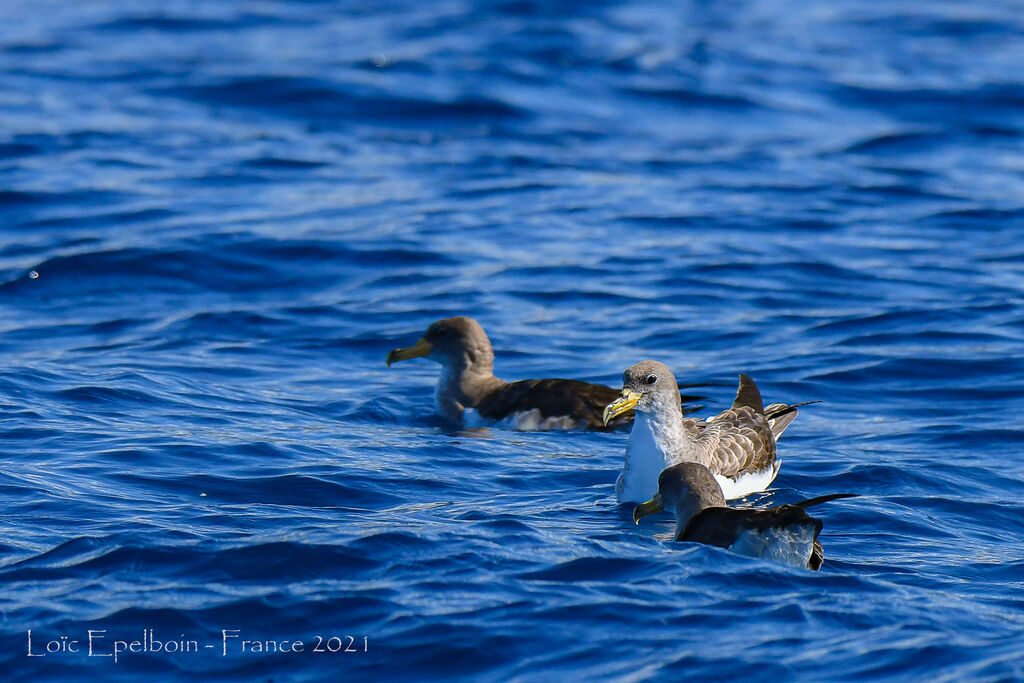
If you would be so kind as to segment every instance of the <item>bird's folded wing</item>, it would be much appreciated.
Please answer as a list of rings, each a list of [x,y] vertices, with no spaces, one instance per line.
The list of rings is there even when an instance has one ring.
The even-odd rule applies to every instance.
[[[505,385],[479,402],[476,409],[479,414],[490,419],[502,419],[514,414],[536,409],[545,417],[561,417],[566,416],[586,421],[593,427],[602,427],[602,413],[605,407],[619,396],[619,392],[611,387],[568,379],[538,379],[517,381]],[[632,411],[627,420],[632,420]]]
[[[715,473],[731,478],[744,474],[761,471],[771,467],[776,457],[775,441],[770,429],[762,416],[749,409],[728,410],[716,417],[715,421],[707,423],[700,437],[709,456],[709,468]]]
[[[816,539],[823,526],[821,520],[810,516],[801,508],[791,505],[783,505],[765,510],[716,507],[705,509],[693,518],[679,535],[676,540],[697,542],[727,548],[733,545],[745,531],[763,532],[769,529],[787,529],[800,526],[807,526],[811,528],[812,537]]]

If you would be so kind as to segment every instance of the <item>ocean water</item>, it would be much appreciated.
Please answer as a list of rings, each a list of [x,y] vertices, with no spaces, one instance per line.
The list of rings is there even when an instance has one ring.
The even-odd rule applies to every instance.
[[[428,2],[6,0],[0,9],[0,659],[3,680],[682,680],[1010,680],[1024,678],[1024,70],[1024,17],[1017,2],[814,1]],[[625,367],[647,357],[667,362],[683,382],[708,382],[706,412],[728,406],[738,371],[756,378],[767,401],[823,400],[803,410],[779,444],[784,464],[772,490],[746,504],[780,503],[840,491],[862,496],[820,507],[826,563],[819,574],[672,541],[666,515],[635,525],[612,494],[627,434],[458,429],[433,415],[437,367],[423,360],[385,367],[387,350],[412,343],[434,318],[471,314],[490,332],[503,379],[568,376],[615,385]]]

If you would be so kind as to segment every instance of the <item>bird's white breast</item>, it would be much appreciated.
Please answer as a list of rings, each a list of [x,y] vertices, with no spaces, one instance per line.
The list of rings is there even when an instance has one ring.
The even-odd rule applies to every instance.
[[[627,445],[623,468],[616,485],[617,498],[619,503],[633,502],[637,503],[646,501],[658,493],[658,476],[668,465],[667,450],[652,427],[650,420],[645,413],[637,412]]]
[[[438,412],[450,419],[458,421],[463,417],[464,406],[458,401],[459,373],[455,368],[447,364],[442,364],[442,370],[435,394],[435,404]]]

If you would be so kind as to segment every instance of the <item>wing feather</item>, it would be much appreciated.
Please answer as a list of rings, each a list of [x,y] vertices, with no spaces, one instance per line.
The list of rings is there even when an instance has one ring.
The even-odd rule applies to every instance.
[[[732,478],[742,474],[760,471],[771,467],[776,457],[776,448],[774,436],[763,414],[750,407],[741,407],[724,411],[709,422],[705,423],[698,438],[701,450],[708,460],[707,465],[713,473]]]
[[[507,383],[481,400],[476,406],[477,413],[488,419],[500,420],[515,414],[537,409],[544,418],[570,417],[579,421],[583,421],[592,429],[606,429],[601,418],[605,407],[620,396],[620,391],[609,386],[568,379],[533,379]],[[634,411],[629,411],[615,418],[608,426],[609,430],[631,424],[634,418]],[[685,395],[681,399],[700,400],[705,397]]]
[[[742,533],[749,531],[763,532],[768,529],[783,529],[796,526],[811,526],[814,530],[815,541],[823,526],[821,520],[811,516],[798,505],[783,505],[763,510],[717,507],[708,508],[695,515],[677,537],[676,540],[696,542],[726,548],[734,544]]]
[[[568,379],[543,379],[539,380],[525,380],[509,383],[484,398],[476,407],[478,413],[487,418],[499,420],[517,413],[536,409],[545,417],[570,417],[587,422],[590,427],[599,428],[603,427],[601,416],[604,408],[618,397],[619,392],[611,387]],[[631,412],[627,421],[633,420]]]

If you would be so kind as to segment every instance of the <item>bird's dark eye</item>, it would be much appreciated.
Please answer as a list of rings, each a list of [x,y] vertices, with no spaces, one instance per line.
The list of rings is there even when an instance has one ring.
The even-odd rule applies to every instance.
[[[649,385],[655,384],[658,380],[658,376],[654,374],[649,374],[645,379],[645,383]]]
[[[447,335],[449,331],[445,328],[440,328],[435,331],[435,336],[442,337]]]

